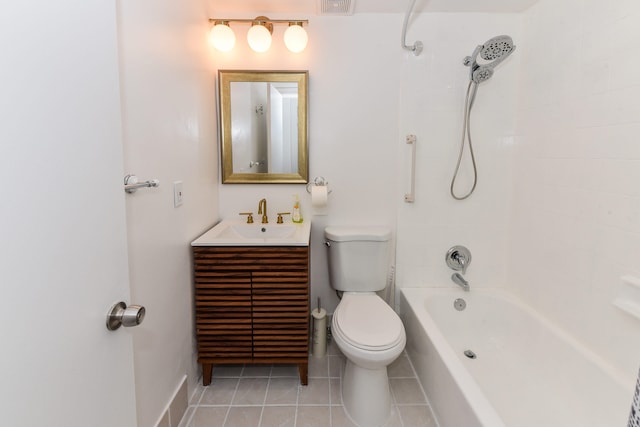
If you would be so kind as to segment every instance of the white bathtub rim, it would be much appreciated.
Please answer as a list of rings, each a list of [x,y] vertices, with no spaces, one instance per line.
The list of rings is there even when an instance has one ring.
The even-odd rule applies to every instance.
[[[632,393],[634,389],[636,378],[632,375],[625,375],[618,369],[584,344],[547,317],[524,302],[521,298],[504,288],[492,287],[471,289],[470,293],[485,293],[490,294],[494,297],[506,300],[515,305],[539,321],[550,331],[566,342],[584,355],[587,360],[597,366],[605,373],[611,377],[617,385]],[[470,294],[460,289],[445,287],[417,287],[407,286],[400,289],[401,293],[404,289],[424,292],[425,291],[440,294],[450,294],[451,296],[460,297],[468,296]],[[431,318],[432,326],[438,328]],[[440,333],[440,337],[444,340],[444,338]]]
[[[408,289],[414,289],[424,292],[424,288],[402,288],[401,293],[406,299],[413,313],[417,318],[420,323],[424,325],[428,336],[432,341],[437,352],[450,373],[454,381],[460,390],[462,390],[468,404],[481,422],[482,425],[500,427],[505,427],[504,422],[487,398],[475,380],[464,366],[431,317],[424,311],[416,311],[409,294],[413,292],[404,292]]]

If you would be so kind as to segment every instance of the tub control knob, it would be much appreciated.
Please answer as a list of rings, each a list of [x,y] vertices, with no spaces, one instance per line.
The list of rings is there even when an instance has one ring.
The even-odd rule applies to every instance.
[[[468,266],[471,262],[471,253],[466,247],[457,245],[449,249],[446,254],[445,259],[446,263],[448,267],[456,271],[462,271],[462,274],[465,274]]]

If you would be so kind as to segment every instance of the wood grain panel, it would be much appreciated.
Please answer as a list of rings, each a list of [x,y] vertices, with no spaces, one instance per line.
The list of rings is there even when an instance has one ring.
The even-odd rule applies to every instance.
[[[309,332],[309,247],[193,247],[194,267],[196,328],[198,344],[198,361],[203,364],[205,386],[209,383],[212,363],[298,363],[302,383],[307,384],[307,376]]]

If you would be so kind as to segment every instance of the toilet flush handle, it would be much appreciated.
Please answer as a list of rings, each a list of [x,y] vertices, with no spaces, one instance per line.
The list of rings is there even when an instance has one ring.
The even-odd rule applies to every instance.
[[[325,246],[330,247],[331,245],[329,241],[325,241]]]

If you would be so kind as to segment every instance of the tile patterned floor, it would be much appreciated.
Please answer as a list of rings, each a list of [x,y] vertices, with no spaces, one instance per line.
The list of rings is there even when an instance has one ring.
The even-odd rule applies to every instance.
[[[341,398],[341,374],[345,359],[334,344],[329,344],[328,355],[322,358],[309,357],[309,386],[299,386],[297,366],[219,366],[214,369],[211,386],[204,387],[200,385],[190,400],[190,405],[179,427],[355,427],[344,411]],[[404,352],[388,369],[393,399],[392,413],[386,427],[437,427],[423,392],[416,378],[414,370],[407,356]]]

